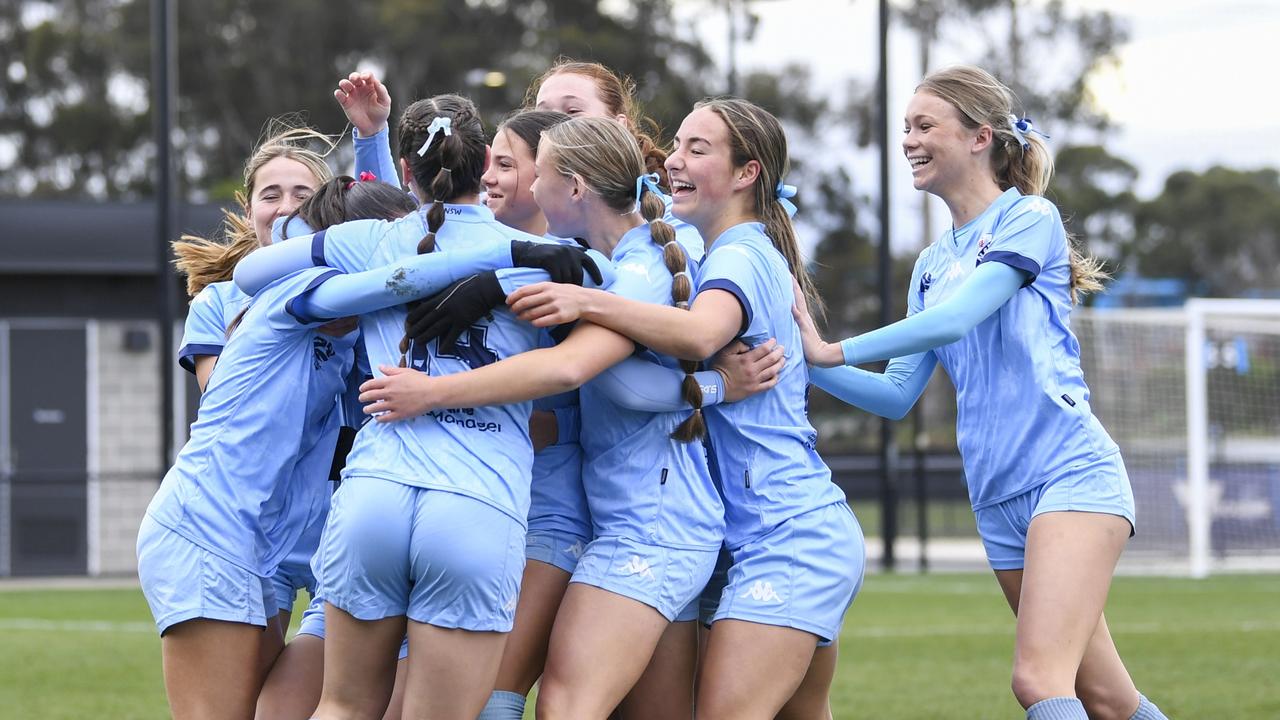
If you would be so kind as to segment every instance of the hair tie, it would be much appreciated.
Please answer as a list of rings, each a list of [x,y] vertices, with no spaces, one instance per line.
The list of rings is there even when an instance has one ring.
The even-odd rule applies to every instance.
[[[672,274],[673,281],[680,276],[684,276],[692,282],[692,278],[687,270],[683,270]]]
[[[798,191],[796,186],[784,184],[780,179],[775,189],[775,197],[783,206],[789,218],[794,217],[797,211],[795,204],[789,199],[795,197]]]
[[[673,237],[673,238],[662,245],[663,249],[671,245],[675,245],[679,246],[678,240]]]
[[[344,189],[347,191],[351,190],[355,185],[357,181],[354,180],[347,182]]]
[[[635,191],[635,211],[638,212],[641,208],[641,198],[645,187],[647,187],[653,192],[661,194],[661,191],[657,184],[661,177],[656,173],[642,174],[636,178]]]
[[[440,170],[446,173],[451,175],[452,173],[452,169],[450,168],[445,167],[441,167]]]
[[[1035,128],[1031,119],[1025,117],[1020,119],[1012,113],[1007,116],[1010,124],[1012,134],[1016,137],[1024,150],[1029,149],[1030,145],[1025,134],[1032,133],[1040,136],[1046,140],[1050,139],[1050,136]]]
[[[375,181],[378,179],[376,175],[369,171],[365,170],[360,173],[358,180],[362,182]]]
[[[443,131],[445,136],[450,136],[452,133],[451,127],[452,123],[452,118],[445,116],[436,116],[429,125],[427,129],[428,134],[426,140],[417,152],[418,156],[424,156],[427,152],[430,145],[439,132]]]

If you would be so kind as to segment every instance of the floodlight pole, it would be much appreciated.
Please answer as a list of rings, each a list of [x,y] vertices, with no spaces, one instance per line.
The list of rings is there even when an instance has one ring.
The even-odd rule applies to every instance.
[[[156,236],[155,240],[156,282],[158,297],[159,336],[158,351],[161,381],[159,414],[161,455],[160,469],[163,474],[173,460],[175,439],[173,419],[174,415],[173,329],[175,317],[174,278],[170,262],[171,254],[169,242],[177,236],[177,207],[176,176],[172,151],[172,134],[177,95],[177,33],[175,0],[151,0],[152,50],[152,103],[157,174],[155,187],[156,213]]]
[[[891,304],[890,219],[888,110],[888,54],[887,49],[890,12],[888,0],[879,0],[879,64],[877,134],[880,146],[880,196],[879,200],[880,242],[878,249],[879,323],[881,327],[889,325]],[[881,525],[883,545],[882,566],[884,570],[893,570],[896,564],[894,546],[897,533],[897,497],[896,478],[897,452],[892,421],[884,417],[881,421],[879,451],[881,474]]]

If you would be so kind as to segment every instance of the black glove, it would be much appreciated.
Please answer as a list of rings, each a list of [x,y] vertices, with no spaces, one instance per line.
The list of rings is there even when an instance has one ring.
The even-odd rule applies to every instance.
[[[448,352],[452,352],[459,337],[494,308],[504,306],[506,296],[494,271],[488,271],[459,280],[435,295],[423,301],[409,311],[407,334],[417,342],[424,344],[435,338],[440,338],[438,349]]]
[[[579,246],[514,240],[511,244],[513,266],[542,269],[549,274],[552,282],[583,285],[584,269],[592,278],[597,286],[603,284],[603,277],[594,260]]]

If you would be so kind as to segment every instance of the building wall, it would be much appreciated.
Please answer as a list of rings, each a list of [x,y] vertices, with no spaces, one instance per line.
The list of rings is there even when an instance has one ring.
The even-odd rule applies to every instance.
[[[161,418],[156,409],[160,401],[159,336],[157,323],[138,321],[90,321],[92,329],[96,325],[96,357],[89,358],[98,379],[90,398],[91,428],[89,508],[90,551],[89,574],[120,574],[136,572],[135,537],[144,512],[166,468],[161,468],[160,429]],[[126,333],[146,332],[146,350],[126,349]]]

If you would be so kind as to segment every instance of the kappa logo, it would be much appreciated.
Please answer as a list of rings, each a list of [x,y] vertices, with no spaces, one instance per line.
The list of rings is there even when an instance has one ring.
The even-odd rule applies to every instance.
[[[633,555],[629,561],[619,566],[618,571],[626,575],[639,575],[651,581],[657,581],[648,561],[644,560],[639,555]]]
[[[579,540],[563,549],[564,551],[571,555],[576,559],[580,559],[585,549],[581,541]]]
[[[740,595],[741,599],[749,597],[758,602],[783,603],[784,599],[775,591],[770,582],[757,580],[752,586]]]

